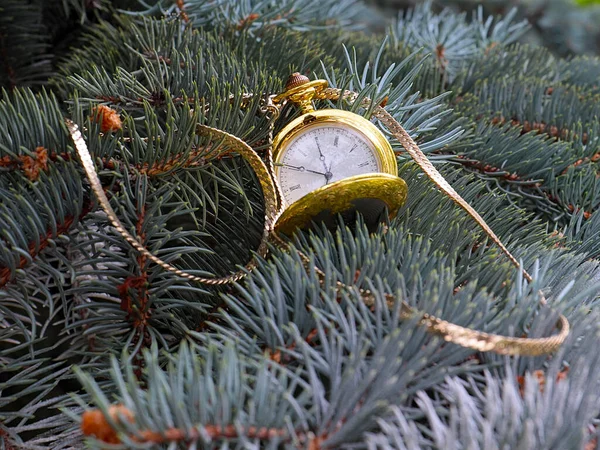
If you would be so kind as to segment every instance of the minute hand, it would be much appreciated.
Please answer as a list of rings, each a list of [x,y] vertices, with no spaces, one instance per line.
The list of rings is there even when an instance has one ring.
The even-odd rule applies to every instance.
[[[320,159],[322,162],[325,170],[327,173],[328,169],[327,166],[325,162],[325,157],[322,152],[320,146],[319,142],[318,137],[315,137],[315,142],[317,146],[318,151],[320,155]],[[323,175],[325,175],[324,173]]]
[[[303,166],[295,166],[287,164],[281,163],[275,165],[280,166],[295,170],[302,172],[308,172],[318,174],[323,176],[327,176],[326,175],[325,173],[309,169],[307,169]]]

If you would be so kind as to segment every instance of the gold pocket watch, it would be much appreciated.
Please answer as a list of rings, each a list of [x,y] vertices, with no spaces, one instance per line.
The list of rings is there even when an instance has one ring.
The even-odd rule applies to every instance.
[[[355,113],[336,109],[315,110],[311,102],[328,86],[325,80],[310,81],[306,76],[295,73],[288,80],[285,92],[272,99],[276,104],[288,100],[300,107],[303,114],[289,123],[273,139],[273,161],[275,181],[279,186],[283,211],[274,227],[279,232],[289,234],[298,228],[308,228],[312,222],[323,222],[328,226],[335,226],[335,215],[340,214],[348,221],[352,220],[358,211],[362,214],[368,227],[375,228],[386,210],[391,215],[395,215],[406,199],[407,189],[406,183],[398,175],[396,157],[390,144],[381,131],[370,121]]]

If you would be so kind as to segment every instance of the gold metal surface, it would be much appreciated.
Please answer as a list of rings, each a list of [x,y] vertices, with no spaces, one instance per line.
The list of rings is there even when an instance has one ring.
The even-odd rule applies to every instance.
[[[323,91],[328,85],[326,80],[315,80],[311,81],[291,84],[293,87],[274,97],[273,101],[277,104],[283,102],[284,100],[288,100],[296,104],[300,108],[303,113],[313,112],[314,110],[312,103],[313,98],[319,93]]]
[[[285,90],[288,91],[301,85],[303,85],[310,82],[310,79],[306,76],[298,72],[294,72],[289,76],[285,86]]]
[[[369,173],[346,178],[324,186],[304,196],[284,209],[274,226],[276,232],[290,235],[297,229],[303,229],[308,227],[317,215],[325,211],[333,215],[341,213],[356,206],[356,200],[367,199],[379,200],[387,206],[390,217],[396,215],[400,207],[404,204],[407,194],[407,186],[403,179],[393,175],[380,173]]]

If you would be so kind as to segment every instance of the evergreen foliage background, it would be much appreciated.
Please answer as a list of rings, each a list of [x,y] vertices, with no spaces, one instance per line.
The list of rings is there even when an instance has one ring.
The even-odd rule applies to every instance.
[[[32,1],[2,0],[0,7],[1,100],[0,107],[0,448],[107,448],[107,444],[82,436],[80,421],[85,409],[123,405],[127,411],[111,419],[122,446],[175,448],[590,449],[597,448],[600,387],[599,263],[600,253],[600,140],[600,58],[589,56],[561,57],[544,48],[517,43],[529,26],[511,14],[493,19],[480,12],[472,18],[423,4],[386,24],[377,13],[357,0],[191,0],[183,2]],[[197,273],[225,274],[247,261],[260,239],[262,198],[253,174],[241,159],[185,158],[206,144],[192,133],[197,121],[231,132],[260,150],[269,129],[255,99],[241,109],[242,93],[278,92],[293,70],[328,79],[332,86],[353,89],[382,103],[403,124],[447,179],[483,216],[536,279],[528,285],[463,213],[439,193],[394,142],[400,173],[409,186],[409,199],[386,233],[368,233],[363,225],[296,235],[294,242],[328,275],[323,286],[293,251],[276,250],[237,286],[214,289],[175,278],[141,257],[112,229],[90,191],[62,119],[69,116],[81,126],[111,202],[123,222],[158,256]],[[553,307],[567,315],[574,329],[559,353],[545,357],[501,357],[460,348],[427,334],[412,321],[398,321],[399,307],[388,309],[382,294],[390,291],[420,310],[466,326],[490,332],[534,337],[551,334],[555,317],[538,307],[537,289],[543,289]],[[101,103],[120,112],[123,129],[102,134],[91,109]],[[371,289],[378,294],[377,308],[361,305],[359,292],[335,293],[335,280]],[[369,113],[340,101],[333,106]]]
[[[482,2],[475,0],[433,0],[432,5],[437,12],[441,12],[444,8],[448,8],[455,12],[461,11],[469,15],[476,8],[481,7],[484,15],[508,15],[514,8],[517,18],[526,20],[532,25],[520,41],[531,44],[542,45],[550,49],[553,53],[565,57],[581,54],[600,54],[600,3],[596,0],[487,0]],[[395,14],[400,10],[405,10],[424,3],[416,0],[368,0],[374,5],[387,13]]]

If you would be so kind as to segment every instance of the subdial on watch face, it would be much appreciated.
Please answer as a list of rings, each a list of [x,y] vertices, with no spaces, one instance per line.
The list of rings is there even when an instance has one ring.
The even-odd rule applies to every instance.
[[[312,125],[301,131],[293,137],[282,151],[282,155],[277,163],[279,181],[285,201],[290,204],[307,194],[323,186],[351,176],[380,171],[380,162],[373,144],[361,133],[346,125],[325,123]]]

